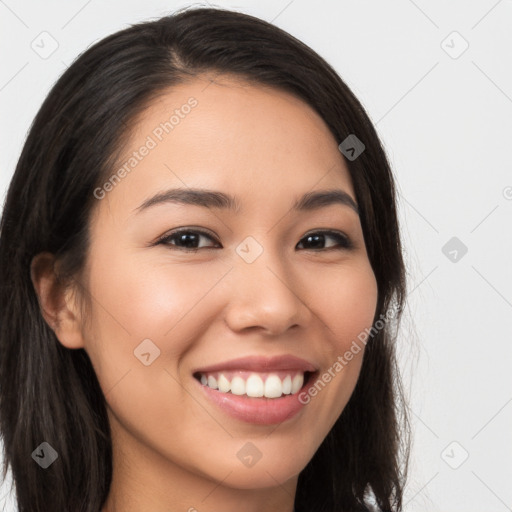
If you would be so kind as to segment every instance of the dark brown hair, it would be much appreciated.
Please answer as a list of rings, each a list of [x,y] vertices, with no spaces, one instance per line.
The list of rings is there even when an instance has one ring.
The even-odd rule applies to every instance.
[[[264,84],[296,95],[317,111],[339,143],[352,133],[366,145],[358,159],[346,161],[354,187],[368,256],[378,284],[378,302],[375,320],[394,308],[395,314],[367,344],[359,380],[347,406],[308,465],[300,472],[295,505],[298,512],[366,511],[371,495],[381,511],[401,511],[409,448],[409,428],[395,355],[396,332],[405,302],[405,275],[396,209],[395,184],[385,152],[364,108],[330,65],[307,46],[284,31],[258,18],[222,9],[191,8],[154,21],[136,24],[101,40],[79,56],[52,88],[33,122],[9,187],[1,222],[0,245],[0,429],[5,451],[4,478],[11,467],[20,512],[99,512],[108,494],[112,475],[112,447],[104,397],[86,351],[65,349],[43,318],[30,275],[30,263],[36,254],[47,251],[56,255],[63,278],[78,276],[88,258],[89,222],[96,200],[92,192],[112,175],[112,165],[137,117],[160,93],[201,73],[233,74],[257,84]],[[54,446],[60,456],[51,467],[43,471],[30,456],[43,440]]]

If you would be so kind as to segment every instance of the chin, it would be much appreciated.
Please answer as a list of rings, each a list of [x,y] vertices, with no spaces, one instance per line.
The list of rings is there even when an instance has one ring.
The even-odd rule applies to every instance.
[[[299,458],[295,452],[293,459],[274,454],[273,458],[268,458],[264,461],[264,456],[251,466],[245,466],[241,463],[234,466],[230,463],[225,465],[217,471],[215,475],[211,475],[214,480],[218,481],[221,474],[230,474],[223,482],[223,484],[232,488],[241,489],[258,489],[283,485],[288,481],[297,477],[307,464],[310,459],[305,456]]]

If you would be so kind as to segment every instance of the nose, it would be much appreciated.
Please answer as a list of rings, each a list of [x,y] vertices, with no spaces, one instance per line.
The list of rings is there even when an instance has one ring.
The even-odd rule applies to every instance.
[[[293,327],[299,326],[304,327],[311,321],[312,313],[306,302],[307,297],[303,297],[304,291],[304,282],[300,282],[298,276],[294,276],[288,267],[288,272],[282,261],[269,255],[269,251],[264,251],[262,255],[255,261],[248,263],[240,259],[235,263],[235,267],[231,273],[230,281],[228,288],[229,297],[225,311],[225,321],[232,330],[237,332],[258,329],[268,335],[281,335]]]

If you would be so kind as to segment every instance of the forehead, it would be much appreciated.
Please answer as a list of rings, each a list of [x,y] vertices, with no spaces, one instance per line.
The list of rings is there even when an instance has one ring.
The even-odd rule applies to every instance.
[[[111,173],[124,168],[123,178],[107,194],[108,209],[134,209],[150,195],[168,188],[195,187],[223,190],[245,202],[269,204],[272,200],[290,202],[293,198],[318,188],[340,187],[354,197],[350,176],[335,139],[323,120],[315,110],[302,100],[282,90],[248,82],[232,76],[203,76],[175,86],[160,94],[134,121],[129,139]]]

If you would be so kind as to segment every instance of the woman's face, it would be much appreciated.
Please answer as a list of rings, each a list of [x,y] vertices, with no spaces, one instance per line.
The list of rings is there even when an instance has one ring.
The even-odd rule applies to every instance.
[[[92,317],[82,325],[82,341],[96,371],[107,402],[115,449],[121,451],[126,471],[134,475],[152,470],[154,479],[174,474],[176,482],[197,478],[218,481],[231,488],[254,489],[290,483],[307,464],[347,404],[359,374],[364,350],[354,353],[352,360],[338,371],[332,370],[361,332],[372,326],[377,302],[377,284],[367,256],[359,216],[349,203],[356,196],[338,144],[320,117],[305,103],[286,93],[224,77],[212,82],[203,78],[176,87],[153,102],[138,121],[113,175],[126,163],[125,171],[95,194],[98,198],[91,225],[91,246],[84,280],[92,305]],[[308,201],[317,192],[335,190],[349,199]],[[304,391],[330,370],[331,380],[312,396]],[[316,372],[298,392],[305,370]],[[234,378],[233,393],[226,391]]]

